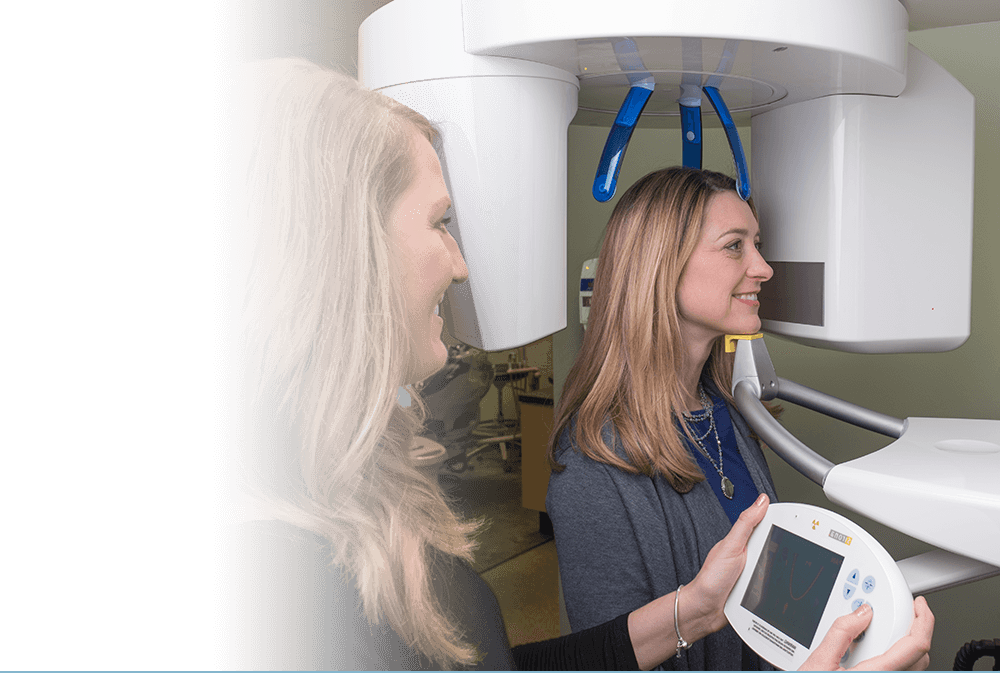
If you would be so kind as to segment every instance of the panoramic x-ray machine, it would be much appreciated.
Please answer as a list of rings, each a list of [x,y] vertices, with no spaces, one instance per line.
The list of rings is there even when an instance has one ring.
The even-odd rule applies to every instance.
[[[908,43],[908,29],[1000,20],[1000,3],[957,3],[946,0],[698,0],[631,0],[613,7],[591,0],[396,0],[368,17],[360,29],[360,75],[364,83],[426,114],[440,131],[443,169],[455,204],[452,228],[469,265],[469,282],[450,288],[444,313],[456,338],[486,350],[516,348],[566,326],[566,129],[574,117],[606,118],[612,127],[602,157],[595,157],[594,198],[611,199],[632,131],[640,117],[679,118],[685,165],[701,166],[702,114],[717,114],[732,147],[740,195],[754,195],[764,235],[763,254],[776,273],[760,295],[763,329],[809,345],[861,353],[923,352],[952,350],[966,341],[970,328],[975,99],[952,75]],[[762,339],[735,339],[734,393],[740,410],[772,449],[822,488],[831,500],[941,549],[898,563],[911,592],[923,593],[1000,573],[1000,421],[887,417],[776,376]],[[798,441],[766,412],[761,400],[784,399],[897,439],[881,451],[835,466]],[[751,116],[752,183],[731,113]]]

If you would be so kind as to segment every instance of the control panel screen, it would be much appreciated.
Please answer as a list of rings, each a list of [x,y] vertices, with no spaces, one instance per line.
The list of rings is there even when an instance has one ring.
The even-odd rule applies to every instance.
[[[761,619],[769,623],[806,648],[811,648],[816,631],[845,558],[773,524],[741,602],[742,606]]]

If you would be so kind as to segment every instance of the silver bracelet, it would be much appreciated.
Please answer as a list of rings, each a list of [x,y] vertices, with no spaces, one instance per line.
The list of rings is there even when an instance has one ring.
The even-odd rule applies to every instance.
[[[680,584],[675,592],[674,613],[674,620],[675,632],[677,636],[677,650],[676,655],[678,659],[681,657],[681,653],[691,647],[691,644],[684,640],[680,633],[678,621],[679,620],[678,613],[679,596],[681,589],[684,585]]]

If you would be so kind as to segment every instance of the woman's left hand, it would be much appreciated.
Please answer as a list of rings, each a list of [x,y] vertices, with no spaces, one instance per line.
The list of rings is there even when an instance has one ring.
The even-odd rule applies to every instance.
[[[930,662],[929,654],[935,621],[934,616],[923,597],[917,597],[914,601],[914,620],[908,634],[898,641],[884,653],[860,662],[850,670],[926,670]],[[855,611],[836,619],[825,637],[800,668],[800,670],[844,670],[839,665],[842,657],[852,643],[868,626],[873,616],[871,605],[865,604]]]
[[[725,627],[728,622],[724,614],[726,600],[744,568],[747,554],[747,544],[754,529],[763,520],[769,501],[767,494],[761,494],[755,503],[742,512],[728,534],[712,548],[698,574],[681,595],[681,604],[687,603],[693,609],[701,608],[702,614],[694,618],[703,618],[710,633]]]

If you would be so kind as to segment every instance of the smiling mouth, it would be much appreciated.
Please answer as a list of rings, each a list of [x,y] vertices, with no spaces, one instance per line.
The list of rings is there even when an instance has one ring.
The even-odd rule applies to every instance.
[[[749,301],[757,301],[757,293],[748,293],[746,294],[740,294],[734,295],[736,298]]]

